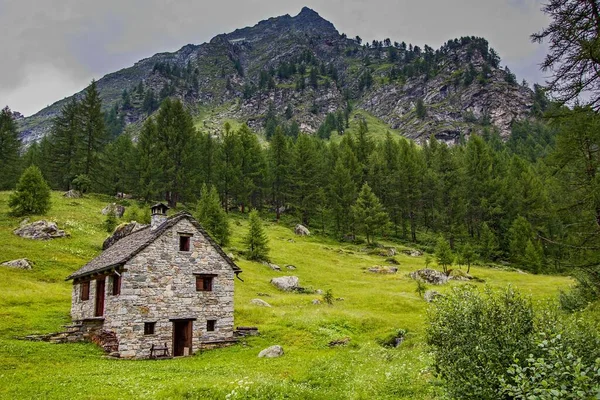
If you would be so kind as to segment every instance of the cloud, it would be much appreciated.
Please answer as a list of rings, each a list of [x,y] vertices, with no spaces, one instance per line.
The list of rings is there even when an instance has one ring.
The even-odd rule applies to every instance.
[[[279,0],[213,1],[183,0],[103,0],[59,0],[48,2],[29,0],[0,0],[0,53],[3,57],[0,67],[0,107],[6,104],[26,114],[32,114],[48,104],[80,90],[92,79],[131,65],[140,59],[165,51],[174,51],[189,43],[199,44],[208,41],[217,34],[252,25],[263,19],[288,13],[295,16],[305,4],[314,9],[351,37],[358,35],[367,40],[388,38],[420,45],[428,44],[436,49],[448,39],[466,35],[484,36],[516,73],[531,82],[542,79],[537,66],[543,56],[543,48],[530,43],[529,35],[547,25],[547,19],[539,10],[542,4],[536,0],[468,0],[372,1],[346,0],[314,1]]]

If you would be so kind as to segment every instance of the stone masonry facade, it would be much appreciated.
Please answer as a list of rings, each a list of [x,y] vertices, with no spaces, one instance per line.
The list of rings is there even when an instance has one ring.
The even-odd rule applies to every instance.
[[[120,294],[113,295],[111,275],[105,277],[105,296],[103,317],[94,317],[97,281],[97,275],[89,283],[89,300],[80,300],[81,282],[77,281],[73,286],[71,315],[74,322],[81,323],[103,320],[103,330],[115,333],[119,341],[118,352],[121,358],[149,358],[152,345],[162,346],[166,343],[172,352],[174,329],[173,320],[192,320],[192,353],[204,347],[214,347],[214,343],[231,341],[233,337],[234,323],[233,319],[234,271],[231,266],[190,220],[184,218],[168,229],[121,267],[121,281]],[[212,291],[197,291],[195,278],[199,275],[213,275]],[[189,251],[179,251],[180,236],[191,236]],[[154,323],[154,334],[145,334],[144,323]],[[214,331],[208,331],[207,321],[214,321]]]

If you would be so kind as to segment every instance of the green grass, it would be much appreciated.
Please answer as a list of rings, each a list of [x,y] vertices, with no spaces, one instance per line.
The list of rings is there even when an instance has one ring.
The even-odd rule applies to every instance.
[[[99,212],[111,199],[101,196],[72,200],[53,192],[53,208],[45,218],[54,220],[71,234],[70,238],[41,242],[23,239],[11,234],[21,219],[7,216],[8,193],[0,191],[0,260],[26,257],[36,263],[32,272],[0,268],[0,398],[13,399],[42,398],[59,399],[76,397],[90,399],[157,398],[223,399],[236,390],[229,398],[366,399],[436,399],[438,389],[428,368],[429,359],[424,343],[426,303],[415,293],[416,285],[406,274],[424,266],[424,259],[398,255],[399,274],[386,276],[365,273],[367,267],[386,264],[385,257],[369,254],[361,246],[342,244],[323,237],[296,237],[290,224],[266,223],[273,261],[284,269],[280,273],[258,263],[240,260],[243,281],[235,281],[235,325],[258,326],[261,334],[230,348],[209,351],[186,358],[163,361],[129,361],[104,359],[100,350],[93,344],[52,344],[17,340],[17,336],[56,331],[69,322],[70,284],[63,279],[97,254],[106,235],[102,227],[104,217]],[[495,287],[512,284],[537,300],[549,299],[571,284],[570,278],[538,275],[475,267],[470,272]],[[270,278],[289,274],[298,275],[302,286],[332,291],[335,298],[344,297],[332,305],[313,305],[311,300],[322,297],[315,294],[290,294],[279,292],[269,284]],[[407,340],[397,349],[383,348],[376,342],[399,328],[408,329]],[[243,249],[242,239],[247,227],[245,218],[234,215],[231,251]],[[283,345],[286,354],[278,359],[258,359],[257,352],[273,344]],[[328,348],[329,341],[350,336],[350,345],[340,348]],[[261,298],[271,304],[273,308],[261,308],[249,304],[252,298]],[[283,266],[295,265],[298,270],[288,272]],[[435,289],[443,292],[456,283]],[[401,250],[403,245],[385,242]]]

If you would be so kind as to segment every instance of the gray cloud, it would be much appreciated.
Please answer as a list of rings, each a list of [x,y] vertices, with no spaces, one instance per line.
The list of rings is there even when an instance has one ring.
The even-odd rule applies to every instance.
[[[351,37],[358,35],[367,40],[388,38],[420,45],[428,44],[436,49],[448,39],[465,35],[485,36],[519,78],[526,78],[530,83],[544,80],[537,66],[543,57],[545,48],[530,43],[529,35],[547,25],[547,19],[539,10],[541,5],[539,0],[456,0],[384,1],[340,0],[320,1],[270,0],[220,1],[176,0],[59,0],[50,2],[30,0],[0,0],[0,55],[0,106],[7,105],[26,114],[31,114],[51,103],[82,89],[92,79],[128,66],[141,59],[162,51],[174,51],[188,43],[201,44],[218,34],[254,24],[263,19],[284,14],[296,15],[304,5],[311,7]]]

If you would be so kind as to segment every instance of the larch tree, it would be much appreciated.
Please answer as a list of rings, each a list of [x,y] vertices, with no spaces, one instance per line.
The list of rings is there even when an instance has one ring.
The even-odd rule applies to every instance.
[[[18,176],[19,166],[19,152],[21,144],[18,135],[17,127],[12,115],[12,111],[6,107],[0,111],[0,190],[5,190],[11,188],[15,183]]]
[[[367,182],[362,187],[357,199],[352,208],[353,215],[357,225],[364,233],[369,244],[371,243],[377,230],[384,231],[389,222],[389,218],[378,198],[372,191]]]
[[[12,214],[16,216],[33,215],[43,215],[50,209],[51,205],[50,197],[51,195],[50,188],[44,179],[40,170],[37,166],[33,165],[25,170],[21,176],[14,192],[10,195],[8,203]]]

